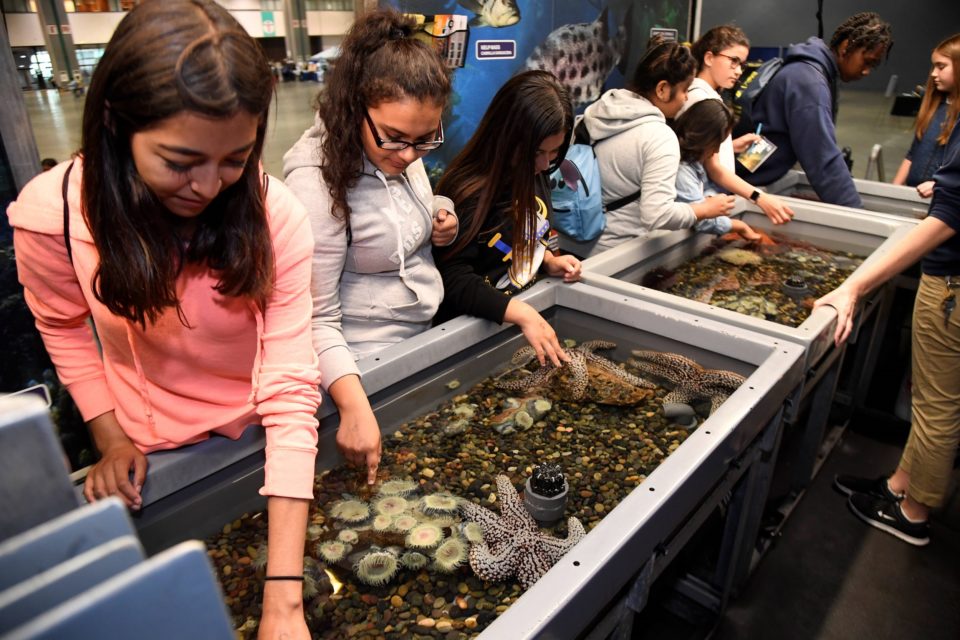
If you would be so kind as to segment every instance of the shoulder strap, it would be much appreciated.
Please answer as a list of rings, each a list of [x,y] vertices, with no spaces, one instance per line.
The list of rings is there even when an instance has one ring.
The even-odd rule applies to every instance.
[[[619,209],[639,199],[641,195],[641,189],[636,192],[620,198],[608,204],[604,208],[607,212]]]
[[[72,161],[66,170],[62,182],[63,216],[63,232],[67,253],[71,263],[73,263],[72,254],[72,248],[70,238],[70,220],[68,200],[68,194],[69,180],[74,164]]]

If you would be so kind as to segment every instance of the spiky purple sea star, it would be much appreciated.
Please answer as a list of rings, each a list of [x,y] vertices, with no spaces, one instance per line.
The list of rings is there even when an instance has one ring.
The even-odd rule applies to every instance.
[[[585,531],[578,519],[572,517],[567,520],[568,535],[566,539],[556,538],[541,532],[534,519],[525,509],[516,490],[507,476],[498,474],[496,483],[500,505],[500,514],[468,501],[461,502],[460,509],[467,519],[478,524],[483,532],[483,540],[472,545],[469,556],[469,563],[476,575],[482,579],[499,583],[515,576],[524,589],[529,588],[578,542],[585,536]]]

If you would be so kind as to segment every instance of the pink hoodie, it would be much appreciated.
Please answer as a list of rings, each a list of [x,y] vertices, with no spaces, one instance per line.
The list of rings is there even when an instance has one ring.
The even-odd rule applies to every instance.
[[[146,330],[113,314],[93,296],[90,284],[100,259],[81,212],[81,162],[77,159],[69,180],[70,231],[73,265],[64,247],[61,187],[68,161],[34,178],[9,207],[19,278],[25,289],[25,296],[58,374],[86,421],[113,409],[126,434],[144,452],[174,448],[206,439],[212,431],[236,439],[249,423],[258,421],[266,428],[266,462],[263,495],[311,499],[317,441],[316,411],[320,401],[318,363],[312,347],[310,282],[313,238],[304,208],[279,179],[270,179],[266,207],[276,262],[276,284],[263,314],[250,300],[219,295],[214,288],[218,279],[210,270],[191,264],[177,280],[182,312],[189,326],[183,325],[172,308]],[[102,350],[102,359],[87,319],[92,316]]]

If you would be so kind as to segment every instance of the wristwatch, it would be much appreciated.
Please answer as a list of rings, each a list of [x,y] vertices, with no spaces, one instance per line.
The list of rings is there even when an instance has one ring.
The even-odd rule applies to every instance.
[[[754,191],[750,194],[749,199],[755,203],[757,203],[760,196],[761,196],[762,192],[758,190],[752,190]]]

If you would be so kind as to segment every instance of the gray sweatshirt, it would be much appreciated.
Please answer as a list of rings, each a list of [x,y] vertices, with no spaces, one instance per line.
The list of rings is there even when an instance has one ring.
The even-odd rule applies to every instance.
[[[324,127],[317,117],[315,122],[283,157],[283,171],[286,184],[307,208],[315,241],[312,275],[313,318],[312,323],[313,346],[318,354],[324,389],[344,375],[360,372],[354,361],[428,329],[443,297],[441,278],[432,258],[431,245],[433,195],[422,161],[418,160],[409,166],[402,176],[386,176],[365,157],[362,175],[349,194],[351,240],[348,245],[347,226],[332,215],[332,199],[320,171],[320,144]]]
[[[679,143],[660,110],[646,99],[626,89],[612,89],[585,110],[584,119],[587,131],[594,142],[602,183],[603,202],[608,203],[641,190],[641,199],[606,214],[606,228],[590,252],[594,254],[613,247],[631,238],[642,236],[655,229],[672,230],[690,228],[696,223],[696,217],[690,205],[676,201],[675,185],[680,159]]]

